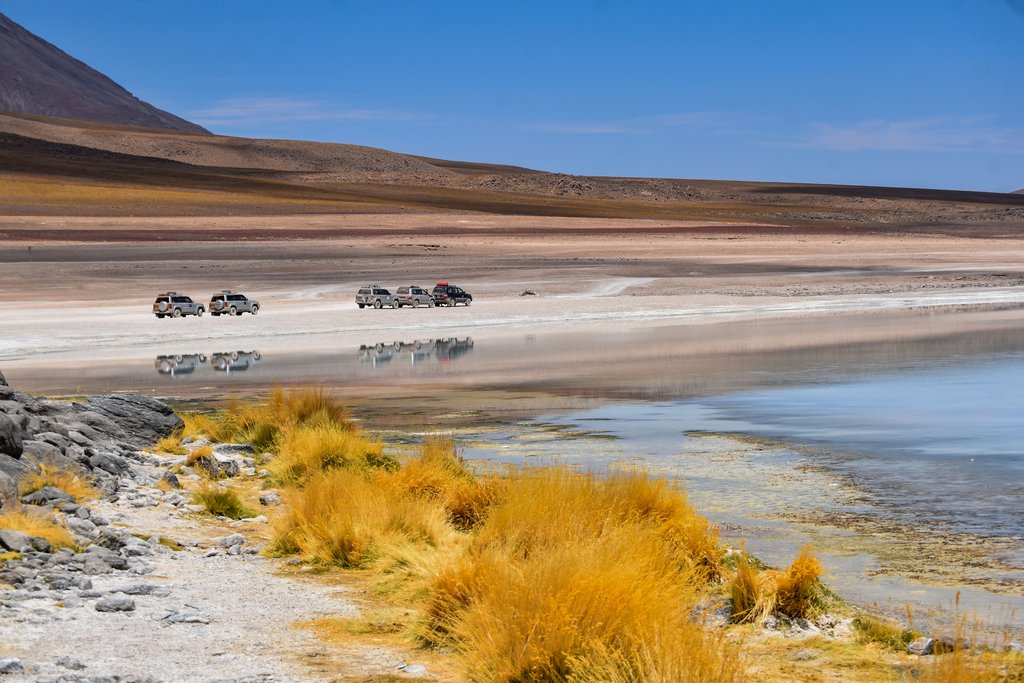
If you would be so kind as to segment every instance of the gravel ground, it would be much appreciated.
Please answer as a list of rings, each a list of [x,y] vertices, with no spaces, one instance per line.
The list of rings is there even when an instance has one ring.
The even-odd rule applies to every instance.
[[[132,570],[91,576],[92,590],[0,590],[0,657],[17,657],[23,662],[24,673],[0,677],[5,681],[321,681],[344,676],[395,673],[404,664],[401,655],[380,647],[355,645],[332,650],[331,662],[344,661],[345,668],[326,675],[303,664],[302,660],[316,661],[328,653],[312,633],[295,627],[296,622],[317,618],[353,616],[359,611],[344,588],[281,574],[285,563],[251,554],[256,545],[244,544],[250,553],[228,554],[218,541],[237,531],[226,523],[207,523],[185,509],[165,504],[135,508],[140,497],[161,495],[159,491],[140,486],[114,503],[100,501],[91,505],[93,514],[107,517],[113,525],[144,536],[161,535],[192,546],[176,552],[153,543],[154,554],[132,561]],[[128,599],[136,605],[133,611],[98,612],[101,601]]]

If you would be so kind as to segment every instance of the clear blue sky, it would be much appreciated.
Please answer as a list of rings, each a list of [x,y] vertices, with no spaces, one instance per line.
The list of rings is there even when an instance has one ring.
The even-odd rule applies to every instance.
[[[1024,187],[1024,0],[813,0],[749,1],[504,0],[390,2],[386,0],[0,0],[0,12],[109,76],[141,98],[223,134],[349,142],[438,157],[514,164],[555,171],[589,174],[849,183],[1011,191]]]

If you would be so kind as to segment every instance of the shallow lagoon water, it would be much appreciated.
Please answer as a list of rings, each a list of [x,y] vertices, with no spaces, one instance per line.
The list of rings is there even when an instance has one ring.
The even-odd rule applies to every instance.
[[[512,464],[553,463],[600,470],[638,465],[657,474],[682,480],[697,507],[719,525],[726,542],[745,542],[750,550],[772,564],[787,564],[802,544],[813,543],[828,567],[830,584],[846,597],[865,603],[880,602],[899,612],[906,602],[921,610],[959,601],[989,622],[1019,630],[1024,626],[1024,413],[1024,353],[1014,352],[899,365],[875,364],[849,369],[844,381],[831,381],[827,374],[808,375],[797,385],[711,397],[661,402],[619,402],[573,413],[549,414],[485,436],[464,451],[467,458]]]

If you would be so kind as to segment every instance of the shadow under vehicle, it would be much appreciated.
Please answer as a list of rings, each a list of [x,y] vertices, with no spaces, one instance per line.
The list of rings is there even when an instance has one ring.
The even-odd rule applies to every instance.
[[[260,362],[261,356],[259,352],[254,350],[249,352],[242,351],[222,352],[213,353],[211,359],[211,364],[215,371],[229,373],[234,372],[245,371]]]
[[[161,375],[173,377],[190,374],[199,369],[199,366],[206,363],[207,358],[205,354],[176,354],[174,355],[161,355],[157,356],[154,362],[157,372]]]

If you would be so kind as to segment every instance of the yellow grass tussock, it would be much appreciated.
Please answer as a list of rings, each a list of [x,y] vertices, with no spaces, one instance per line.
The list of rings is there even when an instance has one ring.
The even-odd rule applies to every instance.
[[[19,487],[19,492],[23,495],[39,490],[46,486],[50,486],[60,489],[69,494],[78,502],[97,498],[101,494],[90,483],[86,477],[74,471],[61,470],[49,465],[43,464],[38,466],[37,470],[24,478]]]
[[[181,435],[171,435],[158,440],[154,446],[154,450],[159,453],[163,453],[175,455],[185,455],[189,451],[181,444]]]
[[[385,472],[382,477],[357,469],[335,469],[311,475],[301,489],[295,488],[285,491],[287,510],[275,523],[274,550],[283,553],[298,553],[311,561],[348,567],[362,567],[386,554],[396,555],[414,547],[437,547],[453,533],[446,521],[443,509],[430,501],[408,495],[389,481]]]
[[[237,493],[231,489],[221,487],[208,482],[193,493],[192,502],[204,505],[209,513],[215,516],[222,516],[237,520],[256,516],[258,512],[245,505]]]
[[[395,469],[398,465],[397,461],[384,454],[382,443],[368,440],[360,432],[352,430],[347,424],[340,424],[332,420],[323,419],[313,424],[300,424],[282,432],[277,439],[277,454],[269,466],[276,482],[281,485],[301,485],[314,474],[345,467],[361,469],[372,468]]]
[[[9,529],[23,532],[34,537],[42,537],[54,546],[75,548],[76,544],[70,532],[56,521],[53,516],[38,510],[19,506],[6,509],[0,513],[0,529]]]
[[[812,616],[822,597],[823,589],[820,579],[823,572],[822,566],[809,547],[804,547],[791,566],[784,570],[767,570],[759,571],[751,565],[745,552],[740,554],[736,570],[729,587],[732,604],[733,619],[738,622],[757,622],[774,612],[793,618]]]

